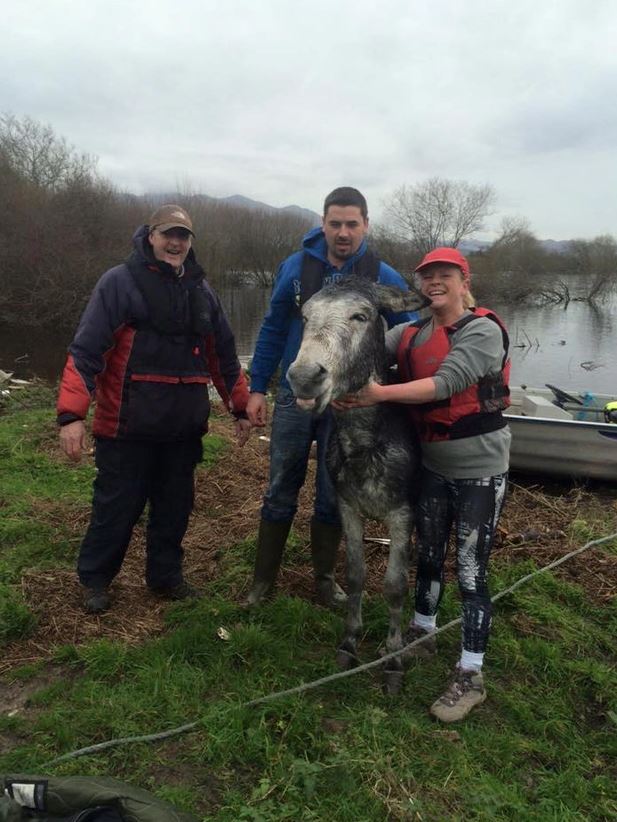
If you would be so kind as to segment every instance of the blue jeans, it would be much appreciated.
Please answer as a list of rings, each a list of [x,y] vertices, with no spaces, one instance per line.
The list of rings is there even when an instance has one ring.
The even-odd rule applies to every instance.
[[[326,468],[326,451],[333,423],[331,410],[327,409],[323,414],[317,415],[298,408],[293,394],[289,388],[281,387],[277,395],[273,417],[270,450],[270,483],[265,495],[261,514],[263,519],[275,522],[291,521],[296,513],[299,492],[305,481],[311,445],[314,439],[317,444],[317,469],[314,514],[315,520],[336,525],[340,524],[335,491]]]

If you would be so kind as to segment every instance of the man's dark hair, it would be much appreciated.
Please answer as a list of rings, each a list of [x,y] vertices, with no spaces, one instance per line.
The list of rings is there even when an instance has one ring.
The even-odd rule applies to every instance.
[[[368,215],[367,203],[365,197],[357,189],[350,187],[340,187],[333,190],[326,198],[324,202],[324,217],[331,205],[341,206],[354,206],[359,208],[364,219],[367,219]]]

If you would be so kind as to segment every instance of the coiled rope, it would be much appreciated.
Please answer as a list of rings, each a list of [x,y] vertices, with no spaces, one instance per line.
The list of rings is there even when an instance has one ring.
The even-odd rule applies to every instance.
[[[422,641],[425,637],[420,637],[400,649],[348,670],[339,672],[284,690],[275,692],[241,704],[242,709],[252,707],[289,696],[306,692],[324,685],[374,668],[383,666],[385,662],[407,652]],[[104,742],[82,748],[62,755],[49,761],[42,766],[43,770],[66,760],[100,752],[113,747],[134,743],[143,743],[161,740],[197,729],[202,720],[198,720],[161,732],[151,734],[111,739]],[[591,541],[545,566],[524,576],[491,598],[493,603],[508,595],[533,578],[557,567],[591,547],[600,545],[617,539],[617,532],[608,536]],[[458,617],[431,632],[435,636],[461,623],[462,618]]]

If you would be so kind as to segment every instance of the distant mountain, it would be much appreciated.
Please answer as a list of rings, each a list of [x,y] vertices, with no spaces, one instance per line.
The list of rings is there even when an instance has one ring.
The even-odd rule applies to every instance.
[[[322,224],[320,215],[313,211],[296,205],[290,205],[282,207],[275,207],[260,201],[256,201],[243,195],[231,195],[231,196],[220,198],[208,197],[208,199],[215,200],[222,203],[253,210],[261,210],[269,213],[284,212],[299,216],[311,222],[315,226]]]
[[[321,216],[312,210],[295,205],[290,205],[282,207],[277,207],[240,195],[233,195],[225,197],[215,197],[205,194],[190,195],[192,199],[214,202],[250,210],[257,210],[269,213],[286,213],[303,218],[313,226],[321,225]],[[171,192],[163,193],[147,193],[143,198],[159,203],[172,202],[178,199],[178,194]]]
[[[461,241],[458,247],[462,254],[467,254],[479,252],[486,250],[492,243],[488,241],[484,241],[471,239]]]
[[[210,202],[214,201],[236,207],[263,211],[269,213],[283,212],[292,214],[303,218],[313,226],[321,225],[321,217],[318,213],[306,208],[295,205],[290,205],[282,207],[276,207],[263,202],[254,200],[243,195],[237,194],[224,197],[215,197],[205,194],[193,195],[193,196]],[[470,238],[459,243],[459,250],[464,254],[471,254],[485,251],[492,245],[492,241],[487,241]],[[544,250],[550,253],[565,254],[570,250],[570,241],[548,239],[539,241]],[[178,195],[171,193],[164,194],[144,195],[149,198],[153,198],[161,203],[173,201]]]
[[[569,252],[571,244],[571,241],[564,240],[560,241],[556,241],[551,239],[541,240],[540,242],[544,249],[549,252],[554,253],[561,254],[565,254]]]
[[[322,225],[322,217],[312,210],[294,205],[282,207],[280,210],[296,214],[298,214],[307,220],[307,222],[309,219],[314,227]]]

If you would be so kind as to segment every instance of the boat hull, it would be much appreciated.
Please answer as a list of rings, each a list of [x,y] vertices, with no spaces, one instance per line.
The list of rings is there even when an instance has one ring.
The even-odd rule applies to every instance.
[[[617,482],[617,425],[611,424],[550,419],[505,414],[512,434],[510,461],[511,470],[552,475],[570,478],[589,478]]]
[[[555,393],[547,388],[536,388],[525,386],[511,387],[511,406],[505,415],[512,433],[510,470],[551,475],[567,478],[590,478],[606,481],[617,482],[617,424],[605,422],[603,410],[605,404],[613,398],[608,395],[563,395],[574,402],[555,403]]]

